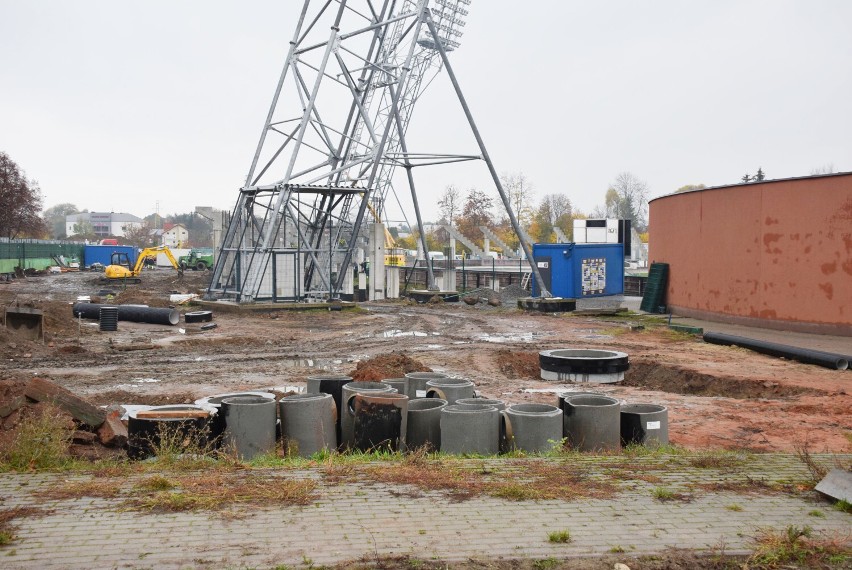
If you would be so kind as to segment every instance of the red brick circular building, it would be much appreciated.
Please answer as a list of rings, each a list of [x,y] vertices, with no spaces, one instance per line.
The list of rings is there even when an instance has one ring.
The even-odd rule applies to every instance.
[[[852,336],[852,172],[709,188],[664,196],[650,201],[649,226],[649,260],[670,263],[667,303],[673,312],[687,316],[773,328]]]

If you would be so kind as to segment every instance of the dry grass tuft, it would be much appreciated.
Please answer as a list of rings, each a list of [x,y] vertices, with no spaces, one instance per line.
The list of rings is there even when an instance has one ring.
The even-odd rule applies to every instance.
[[[54,511],[33,507],[15,507],[10,509],[0,510],[0,547],[10,544],[16,539],[15,532],[17,528],[12,521],[22,518],[30,517],[45,516],[50,514]]]
[[[404,461],[396,464],[377,466],[368,469],[368,475],[372,480],[389,484],[412,485],[423,490],[446,492],[453,500],[464,500],[483,495],[515,501],[556,499],[563,500],[572,500],[584,498],[605,498],[615,494],[617,487],[613,484],[588,477],[585,472],[566,462],[558,462],[530,460],[518,460],[511,462],[511,475],[499,470],[490,470],[484,467],[477,470],[466,468],[462,462],[452,462],[438,459],[426,461],[421,458],[413,462]]]
[[[83,497],[102,498],[108,499],[120,496],[122,492],[121,485],[118,481],[110,481],[96,478],[88,481],[69,481],[53,487],[37,491],[35,495],[43,499],[60,500],[64,500],[75,499]]]
[[[307,505],[317,498],[315,492],[317,483],[311,480],[289,479],[279,477],[240,472],[213,472],[180,476],[170,480],[155,477],[148,480],[148,488],[151,492],[126,500],[129,507],[147,510],[170,511],[224,510],[235,504],[250,505]]]
[[[754,553],[749,559],[747,568],[771,568],[792,567],[813,568],[838,568],[847,567],[852,561],[852,534],[815,537],[813,530],[808,525],[802,528],[791,525],[782,530],[770,529],[761,529],[754,539]]]

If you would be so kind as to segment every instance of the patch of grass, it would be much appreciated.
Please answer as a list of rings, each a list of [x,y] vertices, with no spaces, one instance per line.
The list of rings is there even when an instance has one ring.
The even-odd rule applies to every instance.
[[[137,489],[148,491],[164,491],[173,489],[176,485],[176,483],[160,475],[154,475],[144,479],[136,485]]]
[[[844,499],[840,499],[833,505],[835,509],[845,513],[852,514],[852,504]]]
[[[554,569],[559,565],[559,561],[551,557],[552,558],[542,559],[536,560],[532,562],[532,568],[535,570],[550,570]]]
[[[733,470],[744,465],[750,459],[748,455],[740,452],[734,452],[722,450],[712,450],[710,451],[700,452],[687,458],[687,462],[691,467],[724,470]]]
[[[777,483],[769,483],[763,480],[751,478],[750,476],[746,476],[744,480],[732,481],[724,481],[709,483],[700,483],[693,485],[693,487],[710,492],[729,492],[741,494],[762,493],[776,493],[784,491],[791,491],[790,487]]]
[[[725,508],[728,510],[735,512],[739,512],[743,511],[743,507],[740,505],[735,503],[733,504],[727,505]]]
[[[566,530],[561,530],[559,531],[550,532],[548,536],[548,541],[552,543],[567,543],[571,541],[570,531]]]
[[[54,469],[63,468],[72,460],[67,452],[72,439],[72,432],[67,417],[63,415],[59,409],[51,405],[46,405],[40,410],[34,410],[24,416],[18,428],[17,435],[3,458],[10,468],[17,471]]]
[[[0,546],[5,546],[12,543],[16,540],[15,532],[17,528],[12,521],[16,519],[28,517],[44,516],[52,513],[54,511],[32,507],[15,507],[13,508],[0,511]]]
[[[610,553],[617,554],[626,552],[624,548],[618,545],[612,547],[607,551]]]
[[[405,459],[399,463],[369,467],[365,475],[373,481],[401,485],[412,485],[423,490],[447,492],[454,500],[464,500],[483,495],[517,501],[528,500],[570,500],[582,498],[607,498],[615,494],[619,488],[612,482],[589,477],[583,469],[569,461],[544,461],[537,459],[518,459],[502,464],[499,470],[492,469],[485,463],[478,464],[472,468],[469,461],[451,460],[439,456],[434,458],[414,460]]]
[[[814,509],[808,512],[808,516],[809,516],[817,518],[825,518],[825,514],[823,511]]]
[[[196,470],[209,466],[217,457],[222,460],[223,456],[216,453],[215,444],[209,437],[209,431],[206,427],[201,429],[190,427],[184,422],[159,422],[157,436],[149,442],[152,451],[159,465],[178,470]]]
[[[664,502],[674,501],[689,502],[693,498],[689,495],[675,492],[665,487],[655,487],[652,491],[653,498],[659,501]]]
[[[765,529],[760,530],[754,540],[754,554],[747,560],[750,564],[760,567],[775,568],[792,564],[808,568],[829,567],[840,567],[852,561],[852,547],[849,546],[848,537],[814,537],[813,529],[809,526],[801,527],[791,525],[782,530]]]
[[[96,478],[88,481],[70,481],[48,488],[37,491],[35,495],[41,498],[56,500],[66,500],[84,497],[103,498],[107,499],[111,498],[115,498],[121,495],[121,484],[117,481],[113,481]]]
[[[213,471],[175,477],[173,481],[157,481],[153,477],[155,484],[148,488],[137,487],[141,494],[127,499],[126,506],[145,510],[170,511],[224,510],[235,504],[264,505],[270,504],[283,505],[306,505],[315,500],[317,483],[311,480],[294,479],[249,473]],[[168,484],[173,485],[166,490]]]

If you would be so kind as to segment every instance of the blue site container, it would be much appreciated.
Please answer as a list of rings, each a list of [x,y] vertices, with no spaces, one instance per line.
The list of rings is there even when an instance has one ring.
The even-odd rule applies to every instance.
[[[624,252],[622,244],[535,243],[533,247],[533,256],[546,287],[552,296],[573,299],[611,295],[623,294],[624,274]],[[533,297],[539,296],[539,287],[533,277],[532,292]]]
[[[119,252],[127,253],[130,260],[131,267],[135,264],[138,253],[137,247],[129,246],[103,245],[86,245],[83,252],[83,262],[85,266],[89,266],[95,263],[100,263],[105,266],[110,265],[112,253]]]

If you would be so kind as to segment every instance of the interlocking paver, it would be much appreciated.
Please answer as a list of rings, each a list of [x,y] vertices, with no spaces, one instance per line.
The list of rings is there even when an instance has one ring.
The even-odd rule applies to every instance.
[[[53,509],[50,515],[17,519],[16,542],[0,550],[3,568],[158,568],[295,565],[330,564],[363,557],[408,554],[421,558],[464,559],[470,557],[562,557],[602,554],[617,546],[638,553],[657,552],[671,546],[707,551],[723,544],[728,553],[749,548],[749,538],[758,528],[808,524],[818,532],[849,531],[852,517],[813,501],[816,496],[773,493],[760,489],[747,493],[696,489],[696,483],[748,482],[748,478],[774,483],[803,479],[807,474],[803,466],[791,455],[755,455],[728,469],[697,468],[681,458],[631,458],[629,462],[643,466],[663,483],[621,481],[621,492],[609,499],[509,501],[480,495],[458,503],[438,491],[419,492],[410,485],[402,496],[392,484],[368,484],[361,479],[323,483],[320,471],[283,469],[269,474],[321,480],[317,503],[304,507],[231,507],[225,514],[212,512],[143,513],[119,509],[120,500],[90,498],[44,501],[36,493],[71,480],[88,481],[90,475],[44,474],[0,474],[0,511],[22,505]],[[620,457],[591,458],[583,456],[576,460],[595,478],[613,478],[612,467],[628,460]],[[505,470],[504,477],[522,475],[518,467],[501,460],[477,461],[471,469]],[[692,496],[688,502],[659,502],[651,494],[659,485]],[[548,533],[565,529],[571,531],[572,541],[567,544],[549,544]],[[807,516],[815,508],[824,513],[824,518]],[[727,508],[736,503],[739,512]]]

